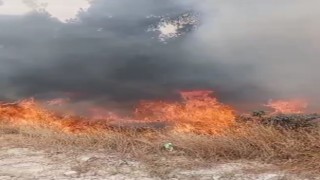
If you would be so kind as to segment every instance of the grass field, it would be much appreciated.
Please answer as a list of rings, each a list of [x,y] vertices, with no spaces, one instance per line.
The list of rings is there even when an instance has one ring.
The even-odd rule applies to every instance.
[[[94,130],[81,134],[66,133],[62,131],[49,129],[43,127],[21,126],[16,126],[2,122],[0,128],[0,135],[15,135],[21,139],[16,141],[38,147],[63,149],[67,148],[84,149],[88,150],[103,149],[110,153],[115,152],[130,156],[144,161],[151,164],[155,158],[164,157],[174,158],[181,157],[191,160],[178,165],[174,163],[165,166],[200,166],[208,163],[217,162],[248,161],[252,161],[264,163],[274,164],[283,169],[297,173],[301,172],[315,174],[320,173],[320,129],[316,123],[305,126],[292,128],[280,126],[262,124],[261,122],[245,121],[247,122],[242,121],[222,133],[214,135],[200,134],[190,132],[186,133],[163,129],[146,129],[142,130],[133,128],[105,130]],[[167,143],[172,143],[173,149],[169,150],[163,146]],[[159,167],[157,167],[157,173],[159,173]],[[195,159],[200,161],[193,161]]]

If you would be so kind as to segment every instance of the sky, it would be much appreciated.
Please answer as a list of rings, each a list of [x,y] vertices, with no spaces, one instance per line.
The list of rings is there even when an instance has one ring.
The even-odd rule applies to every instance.
[[[2,4],[2,6],[0,6],[0,15],[23,15],[30,12],[35,9],[39,9],[44,8],[54,17],[58,19],[63,22],[64,22],[68,19],[73,18],[75,18],[80,8],[86,10],[90,5],[88,0],[53,0],[55,1],[49,0],[1,0]]]
[[[73,95],[74,101],[102,104],[128,104],[144,99],[172,98],[181,89],[212,89],[222,101],[242,108],[252,104],[263,104],[270,99],[289,98],[305,98],[315,105],[319,103],[320,84],[316,83],[320,80],[319,62],[320,52],[320,13],[319,9],[320,1],[280,0],[257,1],[253,0],[200,0],[93,0],[89,1],[83,0],[2,0],[0,4],[0,86],[3,90],[0,94],[1,99],[17,99],[29,97],[48,98]]]

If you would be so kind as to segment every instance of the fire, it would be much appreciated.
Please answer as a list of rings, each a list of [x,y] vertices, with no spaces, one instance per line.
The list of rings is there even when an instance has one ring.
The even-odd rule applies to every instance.
[[[70,133],[82,132],[90,130],[96,128],[96,125],[88,126],[90,122],[87,122],[83,119],[79,117],[75,117],[66,115],[62,116],[58,115],[43,108],[33,99],[22,100],[18,102],[10,103],[4,103],[0,104],[0,120],[3,122],[8,122],[13,125],[20,126],[27,126],[44,128]]]
[[[174,123],[176,131],[189,132],[193,132],[207,134],[211,134],[220,133],[231,126],[235,123],[235,114],[232,108],[221,103],[214,97],[211,97],[212,91],[192,91],[188,92],[180,92],[183,102],[165,102],[161,101],[157,102],[149,101],[145,101],[141,102],[137,109],[135,113],[137,118],[151,121],[158,120],[170,121]]]
[[[119,116],[115,113],[111,111],[109,111],[103,108],[99,107],[94,107],[89,110],[90,112],[90,118],[94,120],[119,120],[123,118]]]
[[[104,131],[110,128],[115,121],[120,122],[133,124],[137,127],[143,126],[143,124],[150,124],[161,121],[173,125],[173,131],[192,132],[204,134],[213,134],[222,132],[231,126],[235,123],[235,118],[234,109],[219,102],[216,98],[211,96],[212,91],[191,91],[189,92],[179,92],[182,98],[180,102],[146,101],[142,101],[136,109],[134,115],[123,117],[102,108],[96,108],[96,107],[89,109],[91,116],[86,118],[67,115],[59,115],[46,109],[33,99],[29,99],[13,103],[0,103],[0,120],[19,126],[29,126],[45,128],[70,133],[83,133],[94,130]],[[47,104],[60,106],[70,102],[68,99],[55,99],[47,102]],[[123,124],[126,128],[128,124]]]
[[[0,103],[0,122],[8,122],[11,124],[19,126],[31,126],[51,129],[69,133],[83,133],[96,131],[104,131],[119,127],[133,128],[137,127],[152,126],[160,123],[165,124],[166,129],[178,132],[192,132],[200,134],[215,134],[224,132],[236,123],[235,119],[235,110],[229,106],[225,105],[218,101],[216,97],[212,96],[213,91],[180,91],[181,101],[141,101],[132,115],[121,116],[102,107],[92,107],[88,110],[89,114],[88,117],[72,116],[67,114],[60,115],[46,109],[32,98],[12,103]],[[266,106],[274,110],[272,113],[290,114],[303,113],[308,104],[306,101],[294,99],[295,100],[270,100]],[[46,101],[45,105],[60,106],[70,105],[70,99],[57,98],[50,101]]]
[[[279,100],[273,101],[275,100],[270,100],[266,106],[271,108],[275,111],[272,113],[290,114],[298,114],[303,113],[306,108],[307,108],[308,104],[305,100],[294,99],[292,100]]]

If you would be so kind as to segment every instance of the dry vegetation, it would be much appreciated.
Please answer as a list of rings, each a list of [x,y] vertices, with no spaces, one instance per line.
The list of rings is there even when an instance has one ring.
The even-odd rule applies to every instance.
[[[204,164],[210,162],[244,160],[250,160],[268,163],[276,164],[288,170],[315,173],[320,173],[320,130],[319,126],[311,121],[305,121],[311,116],[267,116],[254,114],[256,116],[238,117],[238,123],[233,127],[218,135],[204,135],[193,133],[179,133],[168,130],[145,130],[129,129],[97,131],[92,131],[91,133],[79,134],[66,133],[49,129],[24,126],[12,126],[2,121],[0,128],[0,136],[7,135],[17,136],[21,140],[14,139],[18,142],[40,147],[57,148],[63,149],[68,148],[80,148],[90,150],[99,149],[103,149],[110,152],[119,152],[125,154],[144,160],[149,163],[154,163],[154,158],[163,157],[181,157],[191,159],[197,159]],[[173,151],[166,150],[163,145],[169,142],[173,144]],[[190,166],[197,161],[189,161],[189,164],[180,164],[180,166]],[[287,120],[287,124],[277,123],[281,118]],[[297,118],[301,120],[299,125]],[[289,125],[294,122],[294,126]],[[178,164],[172,164],[174,167]],[[157,171],[159,174],[159,167]]]
[[[277,170],[281,169],[299,173],[320,174],[320,131],[319,122],[320,116],[316,114],[306,115],[297,113],[293,114],[284,114],[266,113],[262,111],[255,112],[250,115],[237,116],[232,108],[221,103],[209,96],[209,92],[182,92],[183,102],[146,102],[136,110],[136,114],[130,119],[115,117],[99,120],[68,116],[62,116],[47,110],[32,101],[23,101],[16,103],[0,104],[0,141],[7,137],[8,146],[13,146],[38,148],[41,150],[71,152],[91,152],[102,151],[106,154],[117,153],[144,162],[147,166],[149,172],[157,177],[162,177],[166,180],[166,175],[178,168],[191,169],[198,166],[205,166],[221,162],[257,162],[261,164],[270,164],[277,165]],[[292,111],[296,109],[286,104],[283,109]]]

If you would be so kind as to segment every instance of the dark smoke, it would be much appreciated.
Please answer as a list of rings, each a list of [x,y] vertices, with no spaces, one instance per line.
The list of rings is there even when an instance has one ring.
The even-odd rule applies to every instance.
[[[0,16],[0,86],[2,99],[18,99],[32,96],[45,99],[67,94],[78,94],[70,97],[77,102],[85,101],[100,104],[132,104],[141,99],[150,99],[173,98],[178,90],[213,89],[222,101],[240,106],[250,103],[264,103],[270,98],[274,98],[316,95],[320,88],[316,83],[320,78],[317,68],[320,64],[319,57],[319,13],[313,11],[317,1],[302,2],[297,0],[280,2],[273,0],[262,4],[255,1],[231,1],[227,3],[223,1],[197,1],[153,0],[94,0],[89,10],[80,12],[77,19],[64,24],[45,12],[36,12],[21,16]],[[148,28],[155,26],[161,21],[161,17],[176,18],[186,13],[199,14],[199,28],[188,28],[181,36],[169,39],[166,43],[159,41],[157,32],[147,32]]]

